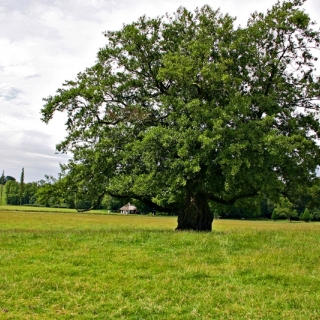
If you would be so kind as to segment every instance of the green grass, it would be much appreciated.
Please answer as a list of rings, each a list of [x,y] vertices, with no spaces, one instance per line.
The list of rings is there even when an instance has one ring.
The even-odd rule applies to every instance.
[[[76,209],[61,208],[45,207],[28,206],[10,205],[2,205],[0,208],[1,211],[10,211],[29,212],[45,212],[64,213],[77,213]],[[105,210],[100,210],[102,211],[97,210],[93,210],[89,212],[92,213],[107,213],[107,211]]]
[[[177,218],[167,217],[77,214],[16,212],[0,211],[0,319],[320,319],[320,223],[293,223],[266,221],[247,221],[215,220],[213,233],[173,232]]]

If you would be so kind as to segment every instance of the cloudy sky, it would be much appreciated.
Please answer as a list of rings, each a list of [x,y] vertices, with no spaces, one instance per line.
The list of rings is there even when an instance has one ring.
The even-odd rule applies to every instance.
[[[43,104],[42,99],[55,93],[64,81],[74,79],[77,73],[94,64],[98,49],[104,46],[103,31],[120,29],[124,23],[130,23],[145,14],[151,17],[174,12],[180,5],[192,10],[197,6],[208,4],[215,8],[219,7],[223,13],[229,13],[238,18],[237,23],[244,25],[250,13],[257,10],[264,12],[274,4],[276,0],[164,0],[160,1],[152,0],[57,0],[0,0],[0,171],[19,179],[23,166],[25,170],[25,182],[36,181],[44,178],[45,173],[57,177],[59,170],[59,162],[66,162],[68,156],[55,153],[55,145],[65,136],[63,115],[57,114],[48,126],[40,121],[40,110]],[[308,0],[304,7],[313,20],[320,22],[320,0]]]

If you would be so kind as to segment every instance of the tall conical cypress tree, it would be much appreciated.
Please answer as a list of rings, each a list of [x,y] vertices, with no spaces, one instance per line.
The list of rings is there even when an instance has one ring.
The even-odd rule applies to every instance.
[[[22,205],[22,200],[24,188],[24,168],[22,168],[21,176],[20,181],[20,205]]]
[[[0,189],[1,187],[0,192],[0,205],[2,204],[3,198],[3,193],[5,192],[3,192],[5,181],[4,170],[3,172],[0,179]]]

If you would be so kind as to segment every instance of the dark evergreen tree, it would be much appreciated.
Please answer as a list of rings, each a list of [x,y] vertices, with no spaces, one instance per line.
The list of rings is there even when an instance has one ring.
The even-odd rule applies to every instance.
[[[5,181],[4,170],[3,172],[0,179],[0,205],[3,204],[4,190]]]
[[[16,179],[14,177],[10,176],[6,176],[5,179],[5,183],[9,181],[16,181]]]
[[[3,172],[0,179],[0,184],[3,185],[5,184],[5,179],[4,170]]]
[[[20,180],[20,191],[19,193],[20,205],[22,205],[24,188],[25,184],[24,183],[24,168],[22,168],[22,170]]]

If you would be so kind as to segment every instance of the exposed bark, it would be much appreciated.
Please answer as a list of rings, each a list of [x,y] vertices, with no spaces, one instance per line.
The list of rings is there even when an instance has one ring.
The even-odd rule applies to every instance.
[[[207,231],[212,231],[213,214],[210,211],[208,203],[208,199],[206,195],[202,193],[193,194],[189,189],[186,194],[185,204],[181,209],[179,213],[178,220],[178,225],[176,230],[184,230]]]

